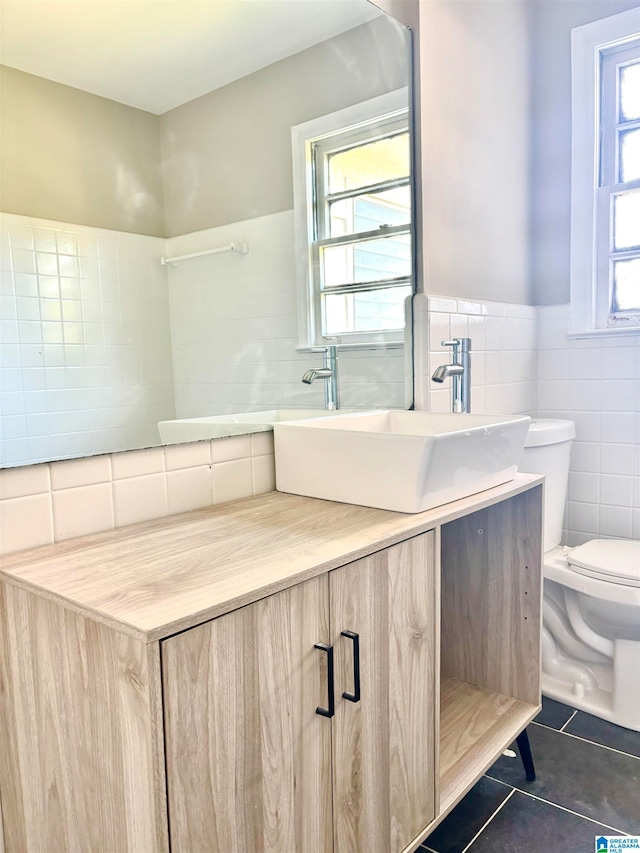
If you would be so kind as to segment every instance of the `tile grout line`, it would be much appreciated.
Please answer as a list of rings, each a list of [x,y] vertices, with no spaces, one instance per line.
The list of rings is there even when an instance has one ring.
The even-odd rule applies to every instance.
[[[559,731],[564,733],[564,731],[566,727],[574,718],[577,715],[578,711],[574,710],[572,715],[570,717],[565,723],[559,730]]]
[[[619,834],[628,836],[628,833],[624,832],[601,821],[578,812],[524,790],[514,788],[513,792],[517,791],[532,799],[539,801],[600,826],[603,826]],[[487,777],[506,786],[508,784],[488,775]]]
[[[467,853],[473,844],[496,816],[515,793],[516,789],[512,788],[511,792],[507,795],[503,801],[483,825],[462,851],[462,853]]]
[[[538,723],[533,723],[533,724],[549,731],[557,732],[581,742],[596,746],[623,756],[640,761],[640,756],[636,756],[632,754],[598,742],[574,734],[569,732],[563,731]]]

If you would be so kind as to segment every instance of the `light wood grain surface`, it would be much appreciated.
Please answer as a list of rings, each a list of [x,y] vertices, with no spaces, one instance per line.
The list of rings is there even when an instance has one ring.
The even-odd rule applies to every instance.
[[[330,573],[332,642],[336,649],[336,692],[353,691],[353,642],[340,634],[344,629],[360,635],[361,699],[357,704],[340,697],[336,708],[333,769],[334,793],[335,852],[399,853],[414,836],[433,819],[435,812],[435,766],[436,594],[433,533],[426,533]]]
[[[159,705],[159,652],[156,646],[151,647],[7,583],[0,591],[0,726],[2,740],[0,776],[7,853],[98,853],[104,851],[168,851],[162,735],[157,729]]]
[[[471,509],[484,507],[525,491],[542,478],[519,474],[512,482],[423,513],[410,515],[277,493],[260,496],[13,555],[2,559],[2,579],[34,591],[146,642],[160,639],[280,590],[468,513]]]
[[[323,575],[162,642],[162,653],[165,682],[166,732],[171,848],[174,853],[241,853],[264,850],[274,853],[326,853],[332,846],[331,775],[331,720],[316,714],[316,706],[327,704],[326,654],[313,648],[315,643],[329,640],[328,577]]]
[[[443,526],[441,530],[442,674],[536,705],[540,702],[540,640],[542,584],[542,520],[540,486],[498,506],[488,507]]]
[[[504,748],[520,733],[539,711],[540,705],[528,703],[451,678],[442,678],[441,690],[440,729],[440,776],[441,794],[439,814],[443,817],[496,759]]]

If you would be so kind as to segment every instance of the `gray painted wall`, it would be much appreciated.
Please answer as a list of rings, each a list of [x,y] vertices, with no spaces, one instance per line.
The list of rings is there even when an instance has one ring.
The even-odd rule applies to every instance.
[[[561,304],[569,301],[570,247],[571,137],[571,29],[578,26],[633,8],[640,8],[636,0],[537,0],[531,4],[532,62],[532,158],[531,233],[532,255],[531,262],[534,299],[536,304]]]
[[[5,212],[156,236],[174,236],[293,208],[291,126],[409,84],[408,31],[384,16],[288,58],[160,116],[155,115],[8,67],[2,68],[2,164],[0,172],[0,198]]]
[[[291,146],[291,127],[295,125],[407,85],[409,70],[407,50],[408,32],[385,16],[371,22],[281,61],[175,109],[161,117],[164,187],[166,206],[167,236],[174,236],[291,209],[293,205]]]
[[[156,236],[164,236],[164,217],[160,162],[159,120],[157,116],[92,94],[8,67],[0,67],[2,94],[0,197],[3,212]]]
[[[523,303],[531,302],[529,274],[529,150],[530,128],[529,81],[529,35],[526,3],[515,0],[432,0],[420,3],[419,44],[419,66],[421,142],[423,271],[424,290],[433,294]]]

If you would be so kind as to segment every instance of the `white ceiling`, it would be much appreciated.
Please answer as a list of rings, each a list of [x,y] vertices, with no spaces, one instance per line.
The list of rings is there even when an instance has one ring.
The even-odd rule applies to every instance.
[[[283,58],[354,27],[383,13],[366,0],[0,0],[0,63],[157,114],[162,113]]]

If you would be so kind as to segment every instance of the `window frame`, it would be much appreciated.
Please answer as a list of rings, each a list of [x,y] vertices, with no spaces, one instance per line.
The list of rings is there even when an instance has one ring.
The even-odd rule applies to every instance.
[[[612,251],[611,199],[613,195],[640,187],[640,182],[616,183],[617,175],[606,174],[607,184],[601,178],[605,173],[604,156],[609,152],[618,131],[610,103],[603,106],[602,90],[603,74],[612,74],[606,66],[617,65],[609,57],[633,48],[640,42],[640,15],[636,8],[572,29],[572,152],[571,175],[571,245],[570,278],[571,305],[569,337],[605,336],[640,333],[640,314],[610,315],[610,270]],[[608,127],[604,126],[602,113],[609,109]],[[613,253],[623,260],[622,253]],[[618,160],[614,153],[615,170]]]
[[[413,146],[408,86],[321,117],[292,128],[296,270],[298,285],[298,326],[299,332],[298,351],[321,348],[336,340],[322,334],[321,297],[319,259],[321,246],[353,241],[353,235],[338,238],[318,240],[314,212],[316,208],[316,164],[314,160],[314,147],[334,149],[331,140],[339,135],[344,139],[351,138],[354,144],[370,140],[371,136],[362,126],[377,120],[402,122],[409,132],[410,145]],[[375,348],[393,348],[404,346],[406,327],[396,330],[346,333],[339,336],[339,346]],[[415,212],[413,209],[409,226],[398,226],[371,233],[378,238],[400,231],[407,234],[415,247]],[[410,276],[406,277],[415,293],[415,265],[412,259]],[[413,150],[410,154],[410,173],[407,183],[411,187],[413,178]],[[372,290],[369,283],[353,286],[353,290]],[[318,215],[325,216],[323,209]]]

